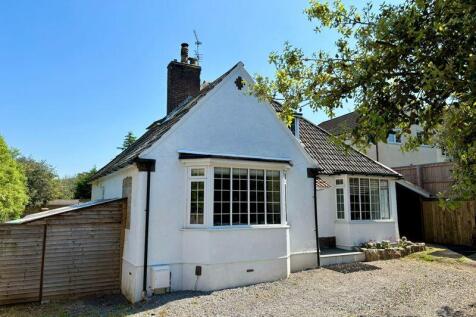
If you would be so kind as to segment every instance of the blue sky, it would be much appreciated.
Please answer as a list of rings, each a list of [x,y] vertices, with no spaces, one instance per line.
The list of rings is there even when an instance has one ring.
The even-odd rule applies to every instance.
[[[332,32],[316,35],[313,31],[313,25],[302,13],[307,4],[306,0],[268,1],[111,1],[84,0],[72,1],[12,1],[0,1],[0,132],[10,146],[17,148],[25,155],[47,161],[56,168],[60,176],[72,175],[96,166],[100,168],[117,154],[124,135],[130,130],[139,137],[150,123],[164,115],[166,106],[166,67],[169,61],[179,57],[180,42],[194,43],[193,30],[196,29],[202,42],[202,80],[213,80],[241,59],[250,73],[272,75],[273,69],[267,62],[269,52],[280,49],[286,40],[308,52],[321,48],[331,50],[336,36]],[[317,122],[327,119],[323,114],[305,111],[306,116]],[[338,113],[342,114],[351,110],[350,106]]]

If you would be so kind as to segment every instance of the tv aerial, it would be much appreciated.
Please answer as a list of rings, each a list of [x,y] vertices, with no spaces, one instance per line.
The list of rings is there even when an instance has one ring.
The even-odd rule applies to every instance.
[[[202,43],[199,39],[196,30],[193,30],[194,35],[195,39],[195,57],[197,61],[198,65],[202,59],[203,55],[199,53],[199,46],[203,44]]]

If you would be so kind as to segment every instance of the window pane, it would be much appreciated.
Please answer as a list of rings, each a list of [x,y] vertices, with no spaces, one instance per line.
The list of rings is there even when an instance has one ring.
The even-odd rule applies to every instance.
[[[230,168],[214,168],[214,209],[213,211],[214,215],[214,226],[230,225]]]
[[[192,181],[190,184],[190,224],[203,224],[204,214],[204,181]]]
[[[380,196],[379,194],[380,211],[381,219],[390,219],[389,197],[388,185],[388,181],[384,180],[383,180],[381,181],[380,182]]]
[[[370,214],[370,196],[369,183],[369,179],[360,179],[360,186],[361,214],[361,220],[367,220],[371,219]]]
[[[336,179],[336,185],[343,185],[343,179]]]
[[[380,219],[380,210],[379,189],[379,181],[371,178],[370,183],[370,196],[371,204],[370,202],[371,219]]]
[[[248,224],[248,169],[242,169],[234,168],[232,171],[233,188],[232,189],[232,203],[233,201],[232,210],[232,223],[235,225]]]
[[[359,179],[357,178],[350,178],[349,180],[350,188],[350,192],[351,214],[351,220],[360,220],[360,206],[359,185]]]
[[[281,205],[280,200],[281,196],[280,187],[280,171],[266,171],[266,220],[267,224],[281,224]]]
[[[250,175],[250,224],[265,224],[264,217],[265,212],[264,203],[264,170],[254,170],[252,169],[249,171]]]
[[[344,189],[342,188],[337,188],[336,191],[336,205],[337,215],[337,219],[343,219],[345,218],[344,211]]]
[[[387,139],[387,143],[401,143],[401,136],[398,136],[396,132],[394,131],[393,131],[389,133]]]
[[[205,174],[205,172],[203,168],[192,168],[191,171],[191,176],[204,176]]]

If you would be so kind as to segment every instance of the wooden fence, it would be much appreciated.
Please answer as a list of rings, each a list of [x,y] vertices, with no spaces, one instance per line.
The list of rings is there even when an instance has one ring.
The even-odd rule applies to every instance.
[[[26,223],[0,225],[0,304],[8,304],[22,302],[40,301],[51,298],[80,296],[88,294],[96,294],[116,292],[120,291],[121,264],[123,239],[123,218],[125,206],[125,200],[117,200],[105,203],[91,204],[84,208],[75,209],[55,215],[54,210],[45,213],[46,216]]]
[[[452,183],[451,171],[453,164],[450,162],[444,162],[440,163],[408,166],[392,168],[401,174],[402,174],[405,179],[410,182],[423,188],[434,195],[447,192]]]
[[[441,208],[438,201],[423,201],[422,205],[423,221],[423,228],[424,240],[427,242],[458,245],[476,246],[476,201],[472,201],[462,202],[460,207],[454,210],[450,210]]]

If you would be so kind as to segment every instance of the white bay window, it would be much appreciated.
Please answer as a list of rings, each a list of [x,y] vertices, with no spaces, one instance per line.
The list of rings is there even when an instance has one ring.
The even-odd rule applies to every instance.
[[[285,173],[288,165],[280,164],[266,164],[242,162],[224,164],[210,160],[204,160],[197,162],[198,160],[185,161],[188,172],[187,226],[211,227],[277,225],[285,223],[284,211],[285,187]]]
[[[336,216],[336,220],[342,220],[359,221],[386,220],[391,219],[390,210],[389,185],[389,181],[385,179],[358,177],[344,177],[335,180],[335,194]]]

